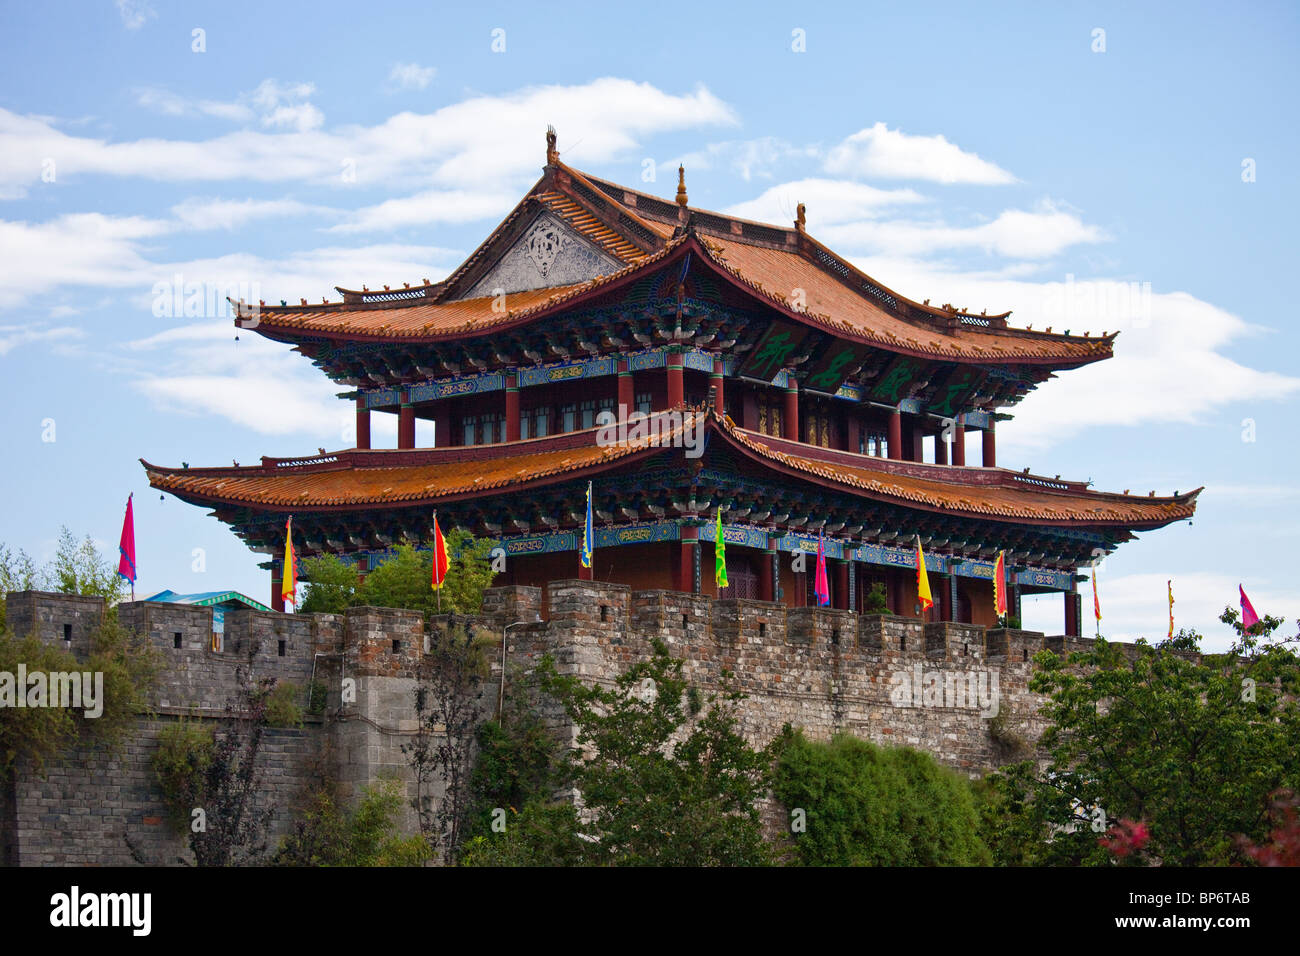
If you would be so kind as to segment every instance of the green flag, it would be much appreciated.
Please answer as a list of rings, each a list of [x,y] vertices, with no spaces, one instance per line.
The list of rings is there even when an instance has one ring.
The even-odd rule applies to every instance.
[[[715,585],[720,589],[729,586],[726,567],[725,543],[721,521],[721,508],[719,504],[717,515],[715,541]]]

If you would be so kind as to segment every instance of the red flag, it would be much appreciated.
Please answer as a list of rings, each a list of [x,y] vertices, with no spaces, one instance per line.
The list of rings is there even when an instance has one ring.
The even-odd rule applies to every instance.
[[[1099,604],[1097,581],[1098,568],[1095,565],[1092,569],[1092,584],[1094,596],[1094,615],[1098,625],[1102,617]]]
[[[1242,613],[1242,623],[1243,631],[1247,631],[1260,620],[1245,592],[1243,587],[1239,584],[1240,602]]]
[[[1008,612],[1008,602],[1006,580],[1005,551],[999,551],[994,570],[995,613],[1005,616]]]
[[[118,573],[131,583],[132,599],[134,599],[134,584],[137,578],[136,559],[134,538],[132,496],[129,494],[119,546],[120,558],[119,562]]]
[[[436,591],[442,587],[445,581],[449,566],[444,537],[439,526],[435,512],[433,520],[434,526],[434,533],[432,571],[432,589]]]
[[[829,605],[830,601],[829,588],[823,540],[819,532],[818,546],[815,569],[814,592],[816,601],[819,606]]]

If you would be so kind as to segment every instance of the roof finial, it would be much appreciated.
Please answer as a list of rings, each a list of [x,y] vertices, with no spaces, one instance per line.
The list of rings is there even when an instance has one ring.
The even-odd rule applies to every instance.
[[[679,165],[679,180],[676,195],[676,202],[681,206],[686,207],[688,203],[687,193],[685,183],[685,178],[684,165]]]
[[[546,155],[546,161],[548,166],[553,166],[557,165],[559,161],[558,154],[556,147],[557,137],[554,126],[548,124],[546,135],[547,150]]]
[[[796,229],[801,232],[804,231],[806,224],[806,206],[803,202],[797,204],[797,217],[795,223]]]

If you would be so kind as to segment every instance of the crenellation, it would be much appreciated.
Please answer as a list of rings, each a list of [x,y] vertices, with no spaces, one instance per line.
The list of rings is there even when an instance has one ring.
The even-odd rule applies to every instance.
[[[608,686],[660,639],[683,664],[683,677],[706,693],[719,688],[727,671],[730,685],[746,694],[738,709],[739,728],[756,746],[768,743],[788,723],[821,740],[843,730],[880,744],[913,746],[966,773],[977,774],[997,766],[1002,752],[990,729],[992,718],[1002,712],[1020,737],[1033,742],[1044,728],[1036,715],[1042,699],[1028,689],[1035,654],[1045,646],[1061,653],[1093,646],[1095,641],[902,617],[699,595],[576,579],[552,582],[548,588],[512,587],[487,590],[480,615],[435,615],[426,623],[419,612],[369,607],[350,608],[344,614],[283,614],[246,609],[227,614],[224,647],[214,651],[207,608],[133,601],[116,608],[121,623],[148,638],[163,659],[154,716],[143,715],[120,754],[81,748],[52,761],[44,778],[26,772],[0,788],[0,859],[28,865],[129,862],[125,834],[150,858],[169,862],[184,854],[183,841],[167,827],[150,764],[161,728],[180,714],[215,720],[248,678],[273,677],[302,686],[306,704],[313,680],[326,690],[326,717],[307,715],[303,727],[269,730],[261,757],[267,793],[277,804],[274,838],[287,829],[289,808],[304,791],[332,775],[347,800],[385,776],[400,779],[411,802],[419,796],[404,747],[419,733],[414,694],[430,640],[450,627],[464,628],[488,644],[492,673],[483,686],[483,719],[495,715],[503,649],[509,675],[531,671],[549,654],[560,671]],[[104,612],[99,600],[28,592],[9,596],[10,617],[52,642],[62,640],[64,622],[85,643]],[[571,741],[574,729],[559,710],[546,712],[546,722]],[[404,807],[401,823],[410,832],[418,825],[413,806]],[[524,693],[508,679],[502,694]]]

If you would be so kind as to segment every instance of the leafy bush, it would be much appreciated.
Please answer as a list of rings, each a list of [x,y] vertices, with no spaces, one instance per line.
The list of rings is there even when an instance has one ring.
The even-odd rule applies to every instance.
[[[0,778],[8,774],[19,760],[28,761],[35,772],[40,773],[48,759],[79,743],[95,744],[117,749],[136,714],[150,711],[150,698],[160,664],[160,657],[143,638],[124,629],[111,611],[90,636],[91,654],[81,662],[70,653],[30,635],[19,637],[0,628],[0,673],[16,675],[21,663],[28,673],[72,672],[102,676],[102,700],[96,702],[101,711],[98,717],[86,717],[84,708],[0,706]],[[28,689],[10,687],[15,694]]]
[[[979,820],[971,784],[959,774],[937,764],[929,755],[906,748],[886,749],[848,735],[838,735],[828,743],[810,741],[789,727],[778,741],[774,794],[788,809],[804,811],[805,830],[794,835],[798,859],[806,865],[906,866],[987,865],[992,859],[979,834]]]
[[[311,794],[306,808],[294,821],[292,832],[283,838],[272,861],[279,866],[419,866],[428,861],[432,853],[422,834],[404,838],[398,833],[395,819],[402,806],[404,793],[401,784],[393,780],[385,780],[363,790],[358,806],[352,811],[342,811],[333,795],[324,789]]]
[[[168,823],[179,833],[187,833],[190,827],[192,810],[202,803],[203,780],[213,760],[214,738],[213,730],[197,721],[182,719],[165,727],[159,734],[158,747],[150,763],[162,793]]]
[[[302,688],[290,682],[278,681],[269,693],[266,709],[266,722],[268,726],[277,727],[298,728],[303,725],[303,708],[299,702],[304,694]]]

